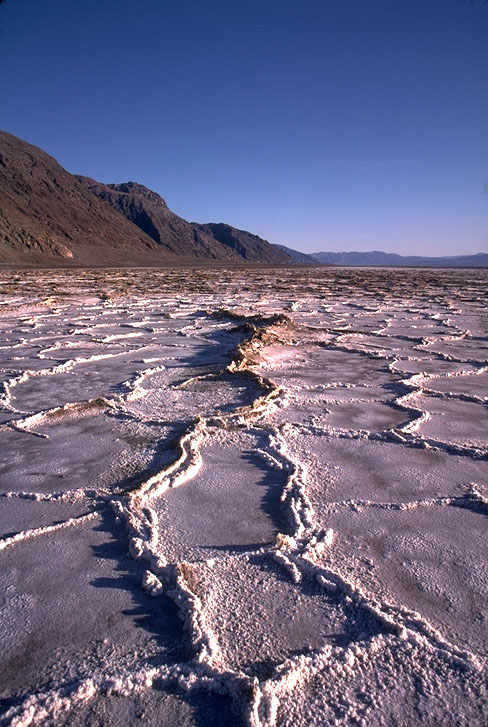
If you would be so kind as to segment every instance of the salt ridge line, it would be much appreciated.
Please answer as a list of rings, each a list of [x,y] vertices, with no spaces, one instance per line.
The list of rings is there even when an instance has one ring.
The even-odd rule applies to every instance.
[[[419,449],[427,449],[436,450],[446,453],[478,460],[488,459],[488,448],[467,446],[459,444],[453,444],[429,437],[412,435],[395,428],[375,432],[359,429],[344,429],[335,427],[319,426],[315,424],[293,424],[297,431],[324,436],[331,438],[387,442]]]
[[[70,490],[51,493],[30,492],[20,491],[11,491],[0,493],[0,498],[13,499],[20,499],[41,502],[50,502],[54,503],[58,502],[77,503],[86,499],[91,505],[94,499],[106,496],[114,496],[110,491],[102,488],[98,490],[87,488],[79,488],[75,490]]]
[[[4,345],[0,345],[0,350],[8,350],[20,348],[27,346],[31,346],[35,348],[39,348],[39,352],[37,355],[38,358],[41,358],[40,354],[43,350],[41,344],[42,341],[48,340],[52,340],[52,335],[46,335],[34,337],[28,339],[24,337],[20,337],[17,343],[13,343],[9,342]],[[14,331],[8,331],[11,333]]]
[[[95,518],[99,514],[96,510],[87,514],[81,516],[70,518],[67,520],[57,524],[28,530],[21,531],[7,538],[0,539],[0,551],[12,546],[33,538],[46,534],[71,527],[76,525],[83,524]]]
[[[148,505],[148,500],[159,495],[169,487],[178,486],[195,475],[201,464],[200,446],[209,432],[206,420],[201,417],[180,440],[180,456],[168,467],[147,480],[125,500],[112,501],[112,505],[116,513],[124,519],[132,536],[130,542],[130,550],[134,558],[144,558],[152,569],[146,572],[143,585],[157,596],[163,588],[160,577],[166,582],[169,576],[167,563],[156,552],[157,540],[157,515]],[[171,571],[176,584],[168,593],[177,603],[189,634],[196,661],[210,668],[220,661],[220,652],[218,643],[207,623],[199,598],[192,590],[188,581],[191,566],[181,564]],[[237,347],[228,370],[240,374],[246,371],[248,347],[256,356],[256,349],[263,343],[257,335],[260,344],[256,345],[256,331],[252,330],[252,336]],[[258,381],[265,383],[265,388],[271,390],[263,397],[258,397],[245,413],[252,416],[256,407],[258,416],[262,416],[270,398],[280,387],[258,375]],[[217,418],[218,423],[236,416],[236,411]],[[243,676],[230,672],[228,678],[232,686],[236,678],[242,680]],[[243,412],[241,408],[237,410],[238,418],[242,418]],[[246,678],[247,686],[250,678]]]
[[[392,654],[396,654],[402,643],[417,644],[438,654],[444,654],[446,659],[456,661],[464,672],[469,666],[475,675],[481,674],[484,664],[474,654],[455,648],[424,620],[420,614],[370,598],[357,584],[352,583],[337,570],[321,568],[315,563],[306,563],[307,558],[301,552],[288,556],[288,569],[295,583],[294,570],[301,574],[305,567],[313,569],[317,581],[325,590],[334,594],[340,593],[342,598],[353,601],[355,608],[363,609],[376,619],[392,636],[379,638],[388,638],[393,649]],[[354,660],[350,654],[367,654],[370,649],[368,641],[373,641],[379,637],[355,644],[348,649],[335,652],[342,658],[330,659],[330,647],[326,646],[310,656],[295,657],[297,667],[294,671],[291,685],[285,680],[285,692],[278,695],[273,687],[277,680],[277,674],[288,665],[286,661],[277,667],[274,674],[268,679],[256,684],[249,723],[257,727],[274,726],[281,697],[286,695],[290,688],[303,681],[307,677],[304,667],[309,659],[313,660],[326,654],[325,664],[339,672],[343,672],[343,663],[350,665]],[[309,676],[317,676],[319,672],[315,668]]]
[[[360,589],[354,589],[348,584],[350,594],[355,593],[360,599],[363,606],[386,625],[392,625],[391,612],[397,616],[404,617],[408,615],[410,622],[410,631],[414,627],[416,631],[420,630],[432,640],[438,648],[447,649],[458,656],[476,661],[476,657],[468,652],[461,652],[443,639],[438,632],[434,629],[418,614],[412,614],[402,607],[399,609],[386,604],[369,603]],[[298,548],[294,537],[279,536],[278,547],[288,553],[280,553],[279,560],[284,560],[284,564],[296,583],[299,579],[301,560],[309,555],[302,546]],[[295,535],[303,536],[305,528],[303,522],[297,515],[296,501],[289,502],[295,523]],[[291,466],[292,473],[288,481],[288,486],[292,490],[297,472],[295,467]],[[405,632],[404,618],[395,619],[400,634]],[[322,541],[319,553],[323,553],[323,545],[331,545],[332,539],[331,534]],[[283,442],[275,449],[278,455],[285,460],[290,458],[284,457]],[[313,521],[313,512],[311,508],[307,511],[308,521],[307,525],[311,526]],[[318,582],[325,586],[330,578],[330,570],[327,578],[318,576]],[[465,505],[472,504],[470,499],[463,498],[456,503]],[[476,497],[476,505],[484,504],[484,498]],[[346,583],[343,578],[339,576],[343,589]],[[317,548],[312,549],[314,560],[317,554]],[[336,581],[334,588],[338,585]],[[270,459],[267,452],[267,459]]]
[[[436,357],[437,359],[449,362],[464,364],[469,364],[474,366],[478,366],[483,362],[479,359],[474,359],[457,356],[453,354],[447,353],[440,351],[428,351],[424,349],[420,349]],[[440,343],[438,340],[436,343]],[[483,360],[486,361],[486,359]]]
[[[436,337],[423,336],[393,335],[372,330],[365,333],[363,329],[353,330],[349,328],[342,328],[335,326],[328,326],[330,332],[337,334],[334,342],[336,346],[344,346],[344,350],[368,353],[365,349],[353,347],[349,345],[347,340],[341,340],[349,336],[359,338],[366,336],[370,336],[380,339],[395,339],[404,340],[409,342],[416,343],[412,350],[424,351],[441,359],[456,361],[460,363],[469,363],[480,366],[480,361],[454,357],[450,354],[434,351],[426,351],[425,347],[447,342],[455,342],[461,340],[474,338],[469,330],[458,329],[458,333],[453,333],[449,335],[442,335],[441,341]]]
[[[209,432],[205,420],[202,416],[179,441],[180,456],[168,467],[147,480],[127,498],[125,506],[121,500],[111,502],[115,512],[124,518],[132,534],[130,545],[131,554],[136,558],[144,558],[153,570],[146,571],[143,586],[154,595],[159,595],[164,588],[160,580],[161,575],[168,581],[168,566],[156,552],[157,540],[157,514],[146,505],[147,501],[162,494],[168,487],[175,487],[192,478],[201,465],[200,447]],[[199,599],[191,587],[191,566],[187,564],[180,564],[172,569],[176,586],[167,592],[177,604],[186,626],[195,655],[196,662],[212,667],[221,660],[218,643],[208,625]],[[255,354],[256,350],[254,334],[237,348],[236,357],[239,363],[233,366],[235,358],[227,369],[240,374],[245,371],[246,351],[248,343]],[[254,405],[259,415],[263,415],[263,397],[258,397],[248,409],[252,416]],[[266,382],[266,388],[272,389],[264,398],[268,400],[269,394],[274,393],[275,385],[259,376],[258,381]],[[228,676],[231,686],[237,678],[242,681],[243,675],[230,672]],[[226,418],[236,417],[236,412],[231,412]],[[238,408],[238,418],[242,417],[243,411]],[[225,420],[226,416],[220,416],[217,421]],[[247,686],[250,678],[246,678]]]
[[[6,409],[15,413],[24,413],[12,405],[12,389],[17,386],[33,378],[53,376],[58,374],[69,373],[77,366],[98,361],[117,357],[127,355],[127,351],[125,350],[120,352],[108,354],[95,354],[87,358],[71,359],[61,364],[56,365],[50,368],[38,370],[26,370],[20,375],[12,378],[1,384],[2,393],[0,393],[0,405]],[[136,349],[136,352],[142,349]]]
[[[208,434],[205,418],[199,416],[195,422],[181,438],[178,443],[180,451],[180,456],[167,467],[153,475],[140,485],[130,494],[134,505],[138,506],[139,502],[145,502],[160,495],[170,487],[175,487],[194,477],[200,468],[202,462],[201,458],[200,449],[202,443]]]
[[[427,640],[430,645],[458,659],[470,663],[478,672],[484,669],[485,661],[466,649],[460,649],[447,640],[420,614],[403,606],[379,600],[374,596],[369,595],[360,585],[341,573],[339,569],[326,566],[320,562],[333,540],[332,530],[328,529],[322,538],[302,536],[300,543],[294,538],[278,536],[277,547],[282,549],[288,562],[287,569],[295,583],[299,582],[302,573],[307,572],[315,577],[318,584],[325,590],[335,594],[340,593],[342,597],[351,601],[355,607],[368,613],[386,630],[399,638],[417,641]],[[296,581],[295,572],[301,575]]]
[[[420,410],[416,410],[416,412],[419,412],[419,416],[424,419],[428,416],[426,413],[420,413]],[[370,352],[362,352],[366,354],[366,355],[370,355]],[[409,423],[409,425],[407,426],[411,427],[413,423]],[[413,411],[412,410],[412,409],[407,408],[407,410]],[[235,315],[234,313],[234,317],[238,317]],[[115,355],[117,355],[116,353]],[[409,433],[408,431],[407,433]]]
[[[256,382],[265,393],[254,400],[251,404],[241,406],[226,414],[213,416],[208,419],[209,424],[215,423],[221,426],[227,426],[230,422],[244,420],[250,417],[260,417],[268,412],[270,406],[284,399],[285,390],[270,379],[263,376],[251,368],[254,362],[259,356],[261,350],[268,342],[265,337],[270,336],[279,341],[271,326],[278,325],[292,325],[292,321],[281,314],[273,316],[264,316],[256,315],[247,317],[225,309],[218,309],[212,317],[228,317],[232,320],[244,320],[245,324],[241,328],[245,331],[249,331],[250,335],[237,345],[230,354],[232,360],[225,368],[217,372],[193,376],[179,384],[174,388],[185,388],[195,382],[205,380],[216,380],[225,373],[246,377]],[[268,326],[265,330],[256,326],[256,321]]]
[[[323,509],[329,514],[333,514],[345,509],[360,512],[366,508],[399,511],[409,511],[424,507],[447,506],[459,507],[473,510],[477,512],[488,508],[488,498],[483,495],[480,489],[480,486],[475,483],[471,483],[466,489],[465,494],[456,497],[450,496],[444,496],[428,499],[422,499],[405,502],[378,502],[370,500],[350,499],[341,501],[326,503]]]
[[[194,477],[200,468],[202,462],[200,450],[203,442],[209,434],[209,426],[221,426],[233,418],[240,420],[248,416],[263,416],[267,409],[281,393],[281,388],[272,382],[252,372],[247,373],[246,368],[247,343],[256,352],[255,330],[251,328],[252,334],[249,339],[235,349],[233,359],[225,371],[241,375],[251,375],[268,393],[258,398],[248,407],[241,407],[232,412],[208,419],[200,416],[179,441],[180,456],[167,467],[153,475],[131,492],[125,506],[119,501],[114,502],[113,506],[117,513],[124,518],[135,534],[131,541],[131,551],[135,557],[146,557],[158,570],[161,566],[160,557],[154,554],[155,523],[158,517],[152,509],[149,518],[147,506],[149,500],[162,494],[170,487],[176,487]]]
[[[3,425],[42,438],[49,439],[49,435],[35,431],[32,427],[40,426],[51,421],[63,418],[71,418],[80,416],[97,411],[116,409],[116,403],[112,400],[102,397],[97,397],[85,401],[75,402],[69,402],[61,406],[38,412],[23,418],[10,420]]]
[[[186,563],[179,563],[174,567],[175,583],[175,588],[168,591],[168,595],[172,598],[178,607],[183,621],[185,631],[189,634],[194,653],[194,662],[218,669],[222,664],[222,657],[218,641],[207,622],[201,601],[192,583],[192,567]]]
[[[396,429],[406,434],[412,434],[420,427],[422,423],[429,420],[430,416],[427,411],[408,405],[409,398],[423,395],[427,397],[445,400],[455,400],[484,405],[488,404],[488,397],[481,397],[474,395],[452,392],[444,392],[429,388],[428,382],[437,380],[454,379],[458,377],[485,374],[488,370],[488,366],[479,364],[475,367],[452,372],[447,372],[441,375],[429,374],[423,372],[400,379],[397,385],[406,388],[408,393],[395,399],[393,403],[400,408],[418,414],[418,419]],[[389,363],[389,369],[393,374],[395,365],[401,361],[397,360]],[[459,365],[466,363],[460,361]]]
[[[413,375],[409,378],[402,380],[403,385],[407,387],[411,387],[414,392],[422,393],[424,392],[433,398],[446,399],[455,399],[473,403],[486,404],[488,401],[488,397],[483,397],[471,394],[466,394],[461,392],[439,391],[429,386],[429,384],[448,379],[454,379],[466,376],[478,376],[488,372],[488,366],[484,365],[478,365],[478,367],[451,372],[447,372],[441,375],[421,373]]]
[[[278,452],[282,457],[286,461],[287,457],[283,457],[283,447],[284,441],[276,448],[280,451]],[[325,544],[330,544],[331,540],[331,532],[328,532],[326,539],[327,543]],[[294,476],[296,476],[296,471],[293,471],[291,481],[293,483]],[[200,636],[201,632],[201,629],[197,629],[197,632]],[[317,544],[312,542],[310,545],[316,546]],[[281,543],[287,542],[282,539]],[[315,550],[319,550],[319,548],[315,547]],[[321,545],[323,546],[324,544],[322,541]],[[298,526],[300,529],[300,522]],[[376,612],[375,615],[379,615]],[[295,514],[296,512],[298,510],[295,510]]]
[[[142,385],[143,381],[149,376],[167,370],[164,365],[161,364],[154,367],[150,367],[138,372],[130,379],[121,383],[121,386],[129,390],[125,398],[126,401],[133,401],[143,397],[147,394],[147,390]]]
[[[471,394],[467,394],[455,392],[440,392],[434,389],[428,387],[424,387],[423,390],[430,398],[449,400],[463,401],[469,403],[484,405],[488,404],[488,396],[483,396],[483,397]]]
[[[403,440],[402,443],[408,443],[415,446],[429,446],[445,449],[445,443],[423,437],[416,437],[410,436],[408,440],[400,435],[410,435],[425,421],[429,418],[429,413],[409,406],[405,402],[412,393],[410,390],[405,396],[396,399],[393,403],[399,406],[403,409],[413,414],[414,418],[403,427],[399,427],[383,432],[372,434],[365,432],[359,432],[360,436],[368,435],[372,438],[383,438],[389,434],[393,441]],[[476,457],[484,457],[485,453],[482,449],[469,447],[464,447],[461,445],[449,445],[449,451],[458,454],[463,454],[472,455]],[[417,385],[413,376],[409,378],[398,381],[397,385],[407,388],[415,388],[417,392],[423,392],[422,388]],[[339,348],[334,343],[330,343],[325,346],[333,351]],[[371,352],[367,352],[359,348],[357,352],[367,356],[371,356]],[[394,365],[399,360],[396,358],[389,364],[388,368],[392,370]],[[388,363],[390,356],[380,356]],[[455,339],[458,337],[454,336],[451,338]],[[485,366],[482,371],[486,370]]]
[[[28,727],[33,724],[51,723],[59,717],[65,717],[76,708],[85,705],[98,695],[132,697],[155,687],[168,686],[176,687],[185,692],[196,690],[205,690],[219,694],[227,694],[238,704],[243,703],[243,696],[252,689],[252,680],[243,674],[230,672],[221,672],[204,664],[192,663],[178,663],[171,666],[162,665],[154,667],[146,666],[135,670],[111,671],[80,679],[72,683],[53,690],[40,692],[29,696],[19,705],[10,708],[0,719],[1,727]]]
[[[49,354],[68,349],[86,348],[93,344],[100,348],[100,344],[105,344],[106,342],[101,339],[96,339],[91,337],[86,339],[57,341],[53,344],[45,348],[41,348],[36,357],[41,360],[49,361],[54,359]],[[62,335],[78,335],[89,336],[88,332],[83,330],[74,330],[70,332],[62,332]],[[124,347],[127,353],[132,352],[136,353],[141,349],[139,348],[130,349],[129,347]],[[122,353],[118,351],[110,355],[119,355]],[[45,337],[52,340],[52,335]]]
[[[416,374],[397,381],[395,386],[407,389],[407,393],[388,403],[393,406],[397,407],[409,413],[413,418],[401,426],[375,433],[357,430],[358,436],[367,438],[394,441],[404,443],[416,447],[429,447],[443,450],[448,453],[484,459],[488,457],[488,453],[485,448],[471,447],[444,442],[423,436],[417,437],[414,434],[420,426],[431,418],[429,412],[407,405],[408,398],[416,394],[424,394],[424,389],[416,382],[422,380],[422,374]],[[393,374],[394,366],[401,360],[394,354],[384,354],[378,351],[367,351],[363,349],[339,345],[334,341],[328,342],[319,342],[315,345],[331,350],[351,352],[371,358],[384,360],[389,369]],[[459,395],[447,396],[442,392],[436,392],[435,398],[458,398],[466,401],[469,395]],[[488,369],[478,362],[459,360],[459,364],[469,363],[479,369],[482,374]],[[355,434],[335,429],[330,431],[336,432],[342,437],[351,435],[351,438],[355,438]],[[484,397],[481,401],[468,399],[474,403],[487,404]],[[407,360],[420,360],[410,356]]]
[[[98,398],[85,402],[68,403],[61,407],[56,407],[11,423],[15,427],[46,438],[49,436],[32,431],[31,426],[42,424],[50,419],[68,415],[76,415],[95,408],[114,408],[114,402],[103,398]],[[164,478],[173,473],[175,469],[181,466],[186,455],[185,446],[191,436],[186,434],[181,443],[182,451],[180,458],[163,473],[158,473],[141,486],[151,488],[158,484],[155,495],[159,494],[160,488],[165,488]],[[126,387],[130,389],[126,399],[138,398],[145,395],[145,390],[138,391],[141,382],[148,375],[164,370],[164,365],[144,370],[125,383]],[[185,481],[197,471],[200,465],[198,457],[190,465],[190,471],[182,469],[179,475],[180,481]],[[140,552],[142,540],[137,538],[135,543],[131,543],[131,550],[134,554]],[[177,486],[179,479],[175,477],[171,486]]]
[[[10,708],[0,720],[0,725],[7,727],[28,727],[33,724],[51,723],[60,717],[66,717],[74,708],[83,706],[98,694],[128,696],[151,687],[155,678],[162,683],[176,682],[178,677],[176,673],[170,675],[170,670],[162,667],[157,667],[130,674],[124,673],[100,675],[79,680],[74,683],[52,690],[40,692],[29,696],[19,705]]]

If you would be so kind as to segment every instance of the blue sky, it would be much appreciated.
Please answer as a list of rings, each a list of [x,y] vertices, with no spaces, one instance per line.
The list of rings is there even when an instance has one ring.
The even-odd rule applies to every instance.
[[[488,83],[488,3],[483,0],[182,0],[177,3],[161,0],[86,0],[82,3],[63,0],[8,0],[0,9],[0,127],[46,150],[70,172],[88,175],[105,182],[138,181],[160,193],[175,212],[192,221],[223,221],[302,251],[379,249],[391,252],[421,254],[458,254],[488,251]]]

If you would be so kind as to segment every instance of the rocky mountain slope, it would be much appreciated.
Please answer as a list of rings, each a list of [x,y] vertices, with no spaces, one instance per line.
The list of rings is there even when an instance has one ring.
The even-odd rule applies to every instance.
[[[0,264],[43,266],[156,265],[187,263],[209,260],[236,263],[250,262],[276,264],[290,264],[291,258],[284,252],[253,234],[222,224],[189,223],[171,211],[160,196],[142,185],[133,182],[106,185],[85,177],[70,174],[45,152],[5,132],[0,132]]]

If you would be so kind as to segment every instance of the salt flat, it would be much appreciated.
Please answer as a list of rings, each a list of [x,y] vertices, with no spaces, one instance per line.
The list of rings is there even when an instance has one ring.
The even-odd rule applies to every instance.
[[[485,725],[488,719],[487,637],[488,557],[488,353],[487,270],[281,269],[221,270],[91,270],[0,272],[0,610],[0,725],[249,725],[259,727],[326,725]]]

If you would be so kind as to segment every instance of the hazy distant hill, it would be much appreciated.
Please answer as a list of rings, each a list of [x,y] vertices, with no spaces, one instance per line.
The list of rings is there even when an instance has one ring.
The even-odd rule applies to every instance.
[[[275,244],[275,248],[276,247],[288,255],[294,260],[298,262],[305,263],[316,264],[317,260],[313,255],[304,253],[279,244]]]
[[[479,253],[475,255],[470,255],[443,257],[403,256],[396,254],[377,251],[370,252],[323,252],[313,253],[311,256],[321,263],[350,266],[403,266],[454,267],[483,267],[488,266],[488,253]]]
[[[202,225],[188,222],[172,212],[158,194],[134,182],[106,185],[91,179],[70,174],[45,152],[5,132],[0,132],[0,262],[15,265],[156,265],[203,260],[212,260],[232,263],[251,262],[286,264],[292,262],[289,256],[255,235],[223,224]]]

